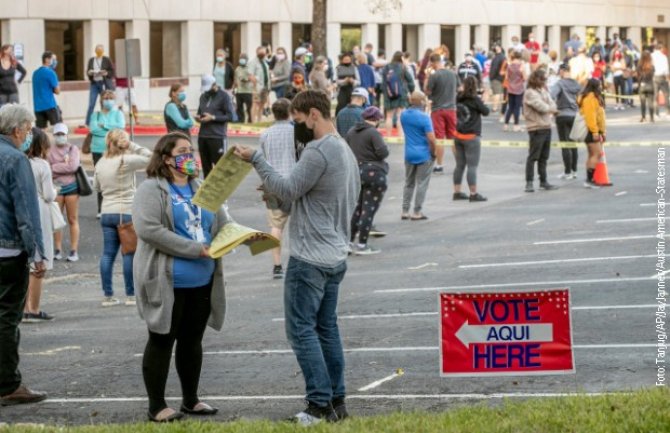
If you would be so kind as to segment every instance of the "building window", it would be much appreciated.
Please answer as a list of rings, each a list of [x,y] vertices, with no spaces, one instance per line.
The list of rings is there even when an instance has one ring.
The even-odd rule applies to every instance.
[[[123,21],[109,21],[109,35],[108,50],[110,57],[116,63],[115,41],[118,39],[126,39],[126,23]]]
[[[490,26],[489,29],[490,44],[492,48],[492,46],[498,44],[498,45],[502,45],[502,26],[497,25],[495,26]]]
[[[181,22],[150,22],[150,73],[152,78],[175,77],[179,77],[182,75],[181,66]]]
[[[261,45],[266,47],[270,45],[272,45],[272,23],[261,23]],[[272,47],[273,49],[276,47]]]
[[[228,52],[228,59],[233,65],[237,65],[238,60],[241,52],[241,27],[240,23],[214,23],[214,50],[222,48]],[[215,53],[212,53],[212,65],[215,60],[214,57]]]
[[[380,24],[378,27],[378,46],[373,48],[377,48],[377,53],[374,53],[376,57],[378,53],[378,51],[384,49],[382,50],[386,51],[386,29],[388,25],[386,24]]]
[[[441,26],[441,44],[446,46],[449,51],[449,55],[448,59],[452,62],[454,61],[455,49],[456,32],[455,26]]]
[[[529,34],[533,32],[533,27],[531,26],[522,26],[521,29],[521,40],[524,44],[525,43],[529,40],[528,39]],[[535,35],[537,41],[541,36],[542,35]]]
[[[360,25],[356,25],[342,24],[341,29],[341,49],[342,53],[347,52],[353,51],[354,46],[358,46],[360,48],[362,41],[362,29]]]
[[[85,80],[84,69],[83,28],[83,21],[50,21],[45,21],[45,50],[55,53],[59,61],[56,71],[59,78],[64,81]]]
[[[292,30],[293,44],[294,50],[303,44],[311,41],[311,24],[292,24]]]

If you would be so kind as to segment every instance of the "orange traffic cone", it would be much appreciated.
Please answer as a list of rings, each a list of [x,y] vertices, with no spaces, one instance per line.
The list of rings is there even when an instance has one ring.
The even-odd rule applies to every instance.
[[[594,171],[593,180],[598,186],[610,186],[614,185],[610,182],[607,166],[606,160],[605,151],[603,150]]]

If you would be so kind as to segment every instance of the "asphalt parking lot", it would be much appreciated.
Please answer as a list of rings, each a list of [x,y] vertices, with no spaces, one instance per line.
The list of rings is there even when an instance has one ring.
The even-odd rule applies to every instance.
[[[388,236],[370,241],[383,252],[374,256],[349,258],[348,273],[341,287],[339,315],[347,365],[346,370],[350,413],[364,415],[411,409],[441,410],[478,400],[495,400],[504,395],[523,397],[577,392],[598,393],[653,387],[656,378],[654,317],[656,292],[656,147],[613,147],[606,150],[613,187],[590,191],[582,187],[585,149],[580,149],[580,180],[561,181],[555,177],[563,170],[559,150],[553,148],[549,166],[550,180],[560,186],[559,190],[524,193],[525,148],[484,148],[479,173],[479,190],[490,199],[485,203],[452,202],[451,172],[454,164],[448,152],[447,174],[433,176],[424,210],[430,220],[418,222],[399,220],[403,177],[401,145],[391,145],[391,184],[375,222]],[[82,237],[79,263],[57,262],[45,288],[42,308],[57,318],[49,324],[22,324],[21,368],[28,386],[49,392],[50,399],[38,405],[0,409],[0,421],[75,424],[145,420],[146,406],[140,358],[148,334],[134,307],[102,308],[98,266],[102,245],[101,231],[95,218],[94,197],[86,197],[81,202]],[[453,379],[439,378],[437,299],[439,291],[570,287],[576,367],[575,375]],[[207,331],[204,342],[205,355],[201,383],[202,399],[221,408],[215,419],[260,418],[283,419],[302,408],[303,380],[283,333],[282,283],[271,280],[271,257],[267,254],[252,258],[245,247],[226,257],[227,314],[223,332]],[[256,190],[259,179],[252,172],[229,201],[232,216],[241,223],[258,228],[266,227],[264,206]],[[616,141],[668,140],[670,121],[637,125],[637,113],[627,112],[612,120],[608,138]],[[503,134],[494,120],[485,123],[485,138],[526,140],[526,134]],[[181,391],[173,368],[168,384],[167,395],[177,398]],[[373,388],[367,386],[399,370],[405,374]],[[120,264],[117,260],[115,290],[122,296]],[[137,141],[150,147],[155,138],[142,138]],[[250,139],[230,140],[251,143]]]

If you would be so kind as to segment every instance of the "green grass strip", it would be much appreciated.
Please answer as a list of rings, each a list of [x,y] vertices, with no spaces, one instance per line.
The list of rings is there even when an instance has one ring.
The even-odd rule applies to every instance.
[[[670,433],[670,389],[658,387],[634,392],[599,396],[576,396],[553,398],[533,398],[525,400],[507,399],[497,404],[486,402],[454,408],[443,412],[398,412],[388,415],[352,418],[342,423],[333,425],[320,424],[310,428],[309,432],[358,433],[378,432],[401,433],[413,432],[430,433],[616,433]],[[0,428],[0,432],[25,433],[67,432],[80,433],[117,433],[126,432],[149,433],[184,433],[189,432],[210,433],[285,433],[301,431],[296,425],[284,422],[258,421],[239,421],[224,423],[187,421],[168,425],[159,425],[147,423],[72,427],[46,426],[8,426]]]

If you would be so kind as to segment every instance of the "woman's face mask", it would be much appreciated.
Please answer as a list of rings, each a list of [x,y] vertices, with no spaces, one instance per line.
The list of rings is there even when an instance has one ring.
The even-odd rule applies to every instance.
[[[187,153],[178,155],[174,156],[175,162],[175,169],[179,172],[186,175],[190,176],[194,176],[198,174],[198,170],[197,163],[196,159],[193,153]]]
[[[103,100],[103,107],[107,110],[112,110],[115,106],[115,101],[110,99],[107,99]]]
[[[286,58],[285,54],[279,53],[276,55],[276,59],[279,61],[282,61],[286,59]]]
[[[59,134],[54,136],[54,139],[57,146],[63,146],[67,144],[67,135],[63,135]]]
[[[217,62],[220,63],[224,61],[226,59],[222,56],[217,56],[216,59]]]
[[[241,58],[239,61],[240,66],[245,66],[247,63],[247,59]]]
[[[177,98],[180,102],[184,102],[185,101],[187,97],[186,92],[182,91],[177,94]]]

